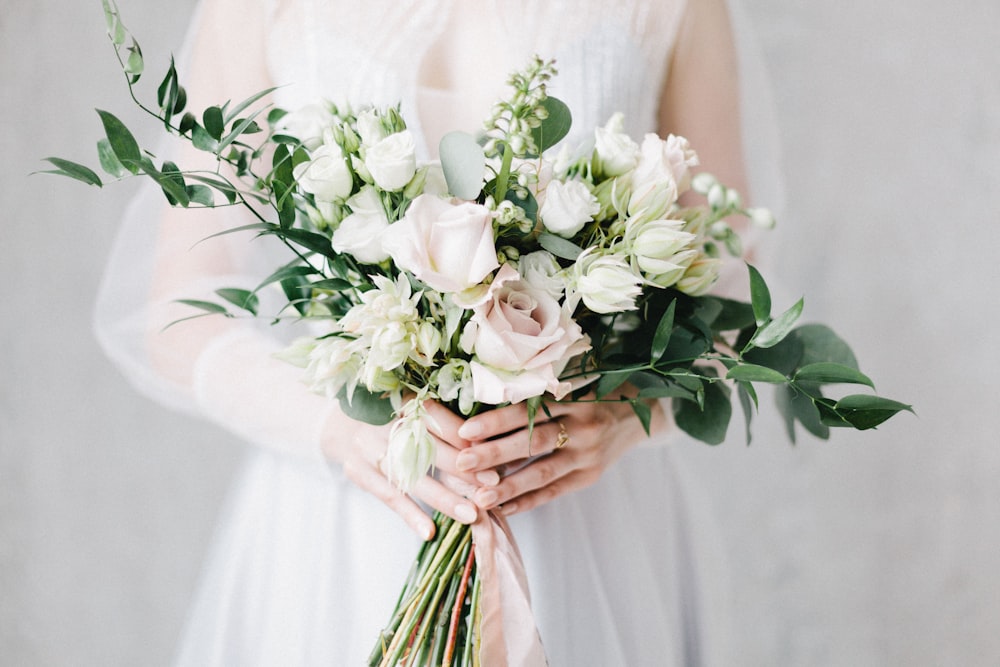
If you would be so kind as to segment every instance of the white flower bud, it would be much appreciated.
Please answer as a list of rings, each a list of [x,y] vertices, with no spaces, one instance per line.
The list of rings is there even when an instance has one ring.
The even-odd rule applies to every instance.
[[[435,449],[434,441],[428,432],[423,420],[424,412],[416,400],[412,400],[403,409],[404,414],[393,425],[390,431],[388,447],[384,462],[387,477],[403,492],[409,492],[423,476],[427,474],[433,464]]]
[[[717,180],[711,173],[701,172],[692,177],[691,187],[695,192],[704,196],[708,194],[709,190],[719,182]]]
[[[440,350],[443,337],[441,332],[432,322],[424,321],[417,327],[415,349],[411,357],[423,366],[430,366],[434,365],[434,358]]]
[[[379,188],[391,192],[402,190],[413,177],[416,170],[416,158],[414,137],[410,131],[405,130],[388,136],[369,147],[365,153],[364,162],[374,182]]]
[[[691,263],[684,275],[676,284],[677,289],[692,296],[699,296],[705,294],[718,279],[722,265],[722,260],[708,257],[703,257]]]
[[[539,211],[539,216],[545,228],[550,232],[569,239],[582,229],[600,210],[600,204],[587,186],[579,181],[562,182],[554,180],[546,187],[544,203]]]
[[[592,249],[588,249],[578,259],[574,267],[576,292],[587,307],[594,312],[603,314],[635,310],[635,299],[641,294],[641,279],[632,269],[622,256],[614,255],[599,255]]]
[[[765,208],[751,208],[746,211],[753,225],[763,229],[772,229],[776,225],[776,221],[771,211]]]

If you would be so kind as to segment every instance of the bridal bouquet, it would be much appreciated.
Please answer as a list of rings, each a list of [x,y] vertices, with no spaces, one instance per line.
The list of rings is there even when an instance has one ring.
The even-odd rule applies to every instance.
[[[430,471],[435,454],[423,403],[437,400],[463,415],[523,400],[531,419],[552,400],[627,401],[648,431],[652,400],[670,398],[677,426],[696,438],[715,445],[727,434],[734,392],[743,408],[748,437],[759,382],[777,386],[778,408],[794,438],[794,422],[823,438],[831,425],[870,429],[909,406],[869,393],[828,398],[824,384],[874,385],[860,370],[848,346],[824,325],[797,326],[803,301],[775,315],[765,280],[750,266],[748,303],[711,295],[727,253],[738,257],[742,244],[727,221],[739,215],[765,227],[774,223],[766,209],[744,209],[738,194],[705,173],[694,174],[698,156],[683,137],[647,135],[638,142],[625,134],[618,114],[577,146],[564,143],[572,122],[567,106],[546,94],[546,82],[556,73],[553,63],[537,59],[510,77],[510,95],[498,101],[481,137],[453,131],[440,141],[440,162],[418,163],[413,136],[398,108],[349,109],[322,103],[289,112],[260,104],[269,91],[204,110],[200,117],[185,111],[185,95],[173,63],[158,89],[156,116],[167,131],[218,158],[217,173],[185,172],[172,162],[155,163],[116,116],[99,111],[107,135],[99,144],[100,165],[114,179],[143,174],[157,182],[172,205],[184,207],[244,206],[256,221],[233,230],[278,237],[288,248],[287,261],[251,289],[219,289],[217,302],[185,301],[205,314],[258,316],[258,292],[279,286],[286,298],[284,310],[271,317],[313,320],[323,333],[298,340],[281,356],[302,367],[309,387],[339,401],[347,415],[371,423],[392,424],[384,468],[403,493]],[[475,665],[495,635],[498,612],[523,581],[501,581],[507,569],[498,559],[517,558],[502,518],[491,514],[487,525],[470,528],[438,515],[436,536],[422,547],[397,607],[371,655],[370,665]],[[114,3],[104,0],[108,28],[132,89],[144,70],[141,51],[124,29]],[[99,174],[75,162],[49,157],[57,173],[101,186]],[[678,203],[689,190],[705,201],[692,207]]]

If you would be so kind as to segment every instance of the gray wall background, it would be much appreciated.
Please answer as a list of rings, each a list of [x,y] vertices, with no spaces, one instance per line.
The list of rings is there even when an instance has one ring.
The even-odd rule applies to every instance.
[[[919,417],[901,417],[873,434],[837,433],[829,444],[803,438],[795,449],[776,438],[760,437],[748,450],[735,438],[722,449],[684,447],[720,515],[733,572],[736,644],[746,665],[1000,665],[1000,443],[996,420],[1000,268],[1000,81],[1000,5],[993,0],[846,2],[759,0],[749,7],[773,81],[789,202],[780,228],[770,238],[779,278],[807,296],[807,318],[836,323],[884,394],[915,403]],[[213,427],[168,413],[136,395],[103,358],[89,330],[89,313],[118,219],[132,189],[128,184],[102,192],[63,180],[25,175],[51,154],[92,162],[101,123],[90,107],[105,107],[154,136],[128,102],[95,0],[0,0],[0,202],[0,652],[6,665],[123,665],[168,663],[241,444]],[[191,1],[122,0],[125,21],[141,41],[154,79],[164,71],[168,51],[179,46]]]

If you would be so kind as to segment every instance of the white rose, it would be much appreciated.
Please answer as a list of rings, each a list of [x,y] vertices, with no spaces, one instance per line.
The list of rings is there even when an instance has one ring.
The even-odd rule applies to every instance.
[[[574,266],[576,295],[582,299],[587,308],[594,312],[604,314],[634,310],[636,298],[641,294],[641,278],[636,274],[623,257],[616,255],[600,255],[592,248],[582,252]]]
[[[571,389],[570,383],[560,382],[559,377],[571,358],[589,349],[589,341],[569,310],[548,294],[525,283],[509,264],[505,264],[492,282],[485,299],[475,305],[473,315],[463,332],[462,342],[474,356],[471,366],[475,397],[479,402],[494,404],[519,401],[548,392],[560,398]]]
[[[351,254],[360,262],[368,264],[377,264],[389,258],[389,254],[382,248],[381,233],[390,226],[386,213],[378,194],[373,187],[366,185],[346,202],[352,211],[342,222],[331,238],[332,247],[338,252]]]
[[[597,199],[586,185],[579,181],[562,182],[554,180],[546,187],[544,202],[539,211],[539,216],[545,228],[550,232],[569,239],[582,229],[586,223],[592,221],[594,216],[600,211],[600,205]]]
[[[399,267],[409,271],[436,291],[456,293],[474,287],[499,266],[494,242],[492,213],[484,206],[467,202],[454,204],[431,195],[421,195],[412,202],[402,219],[390,226],[383,234],[383,245]]]
[[[276,125],[276,129],[300,140],[307,149],[311,151],[322,145],[325,132],[336,124],[337,120],[326,104],[311,104],[286,114]]]
[[[683,137],[670,134],[665,141],[664,151],[672,167],[674,179],[677,184],[679,194],[682,194],[690,188],[691,180],[690,168],[699,165],[699,159],[696,153],[691,147],[687,139]]]
[[[376,185],[382,189],[391,192],[403,189],[414,176],[416,169],[415,141],[409,129],[389,135],[367,148],[364,157],[364,163]]]
[[[623,131],[623,114],[615,113],[603,128],[596,128],[595,133],[595,150],[600,172],[607,176],[617,176],[627,173],[636,167],[640,153],[638,144]]]
[[[322,146],[312,153],[310,161],[301,163],[295,167],[293,174],[302,190],[315,196],[318,201],[331,202],[349,197],[353,188],[353,177],[340,148],[328,135],[327,140]]]

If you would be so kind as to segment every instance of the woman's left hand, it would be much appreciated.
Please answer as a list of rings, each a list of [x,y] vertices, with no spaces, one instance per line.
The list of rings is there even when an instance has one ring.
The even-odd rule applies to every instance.
[[[550,415],[539,410],[529,436],[527,409],[523,403],[485,412],[466,421],[458,430],[458,435],[472,444],[458,453],[455,462],[456,469],[473,473],[490,470],[514,470],[501,478],[498,484],[479,487],[471,498],[482,509],[498,508],[507,515],[523,512],[596,482],[604,471],[633,446],[648,437],[628,402],[557,402],[548,404]],[[661,405],[654,401],[652,407],[651,434],[666,428],[667,420]]]

